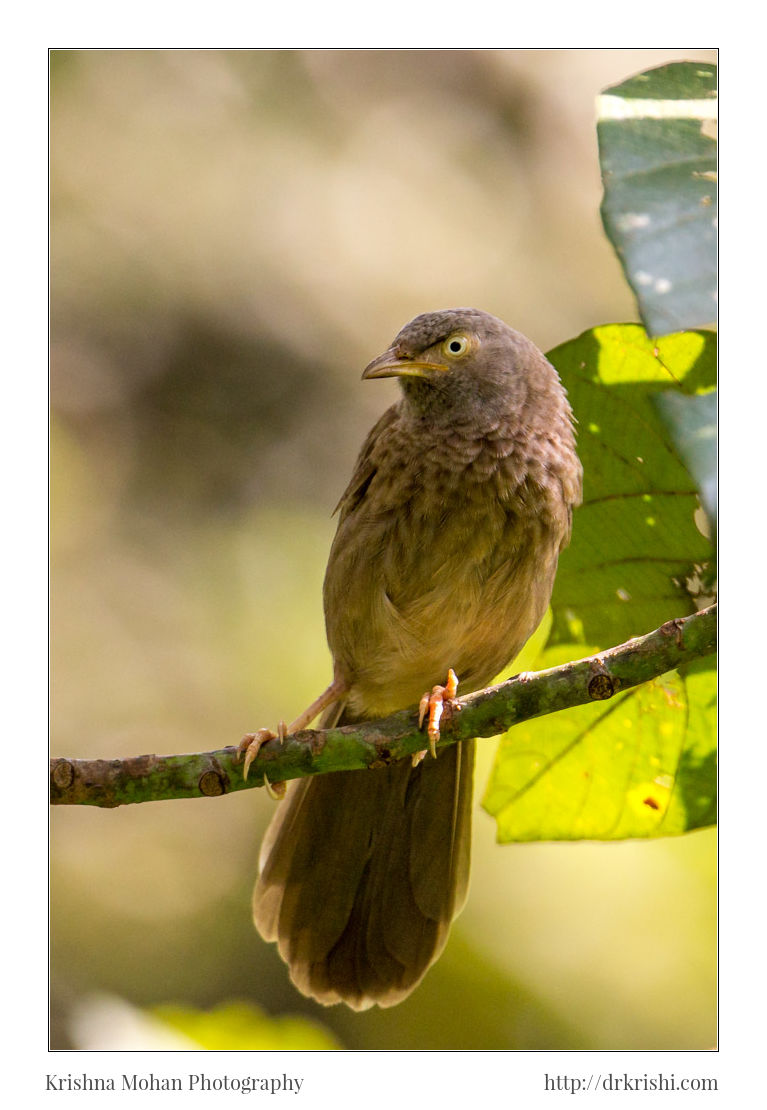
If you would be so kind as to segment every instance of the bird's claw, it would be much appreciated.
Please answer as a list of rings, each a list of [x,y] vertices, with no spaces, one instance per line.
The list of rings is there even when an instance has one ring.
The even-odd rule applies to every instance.
[[[250,766],[257,757],[263,744],[278,737],[273,731],[267,728],[261,728],[255,732],[244,735],[238,746],[237,753],[237,758],[244,754],[243,778],[247,779]]]
[[[243,769],[243,778],[247,779],[250,766],[257,757],[263,744],[276,738],[283,744],[288,728],[283,720],[278,725],[277,733],[267,728],[262,728],[253,733],[246,734],[239,743],[237,750],[237,759],[244,753],[245,757]],[[275,784],[270,784],[264,775],[264,781],[271,796]]]
[[[264,786],[268,794],[272,800],[277,801],[282,800],[286,794],[287,784],[285,781],[271,783],[264,773]]]
[[[440,721],[445,710],[451,711],[451,703],[456,696],[458,687],[458,679],[454,671],[450,667],[445,685],[435,685],[430,694],[426,692],[421,699],[419,706],[419,729],[428,713],[427,728],[427,734],[429,741],[429,750],[433,758],[436,758],[436,745],[440,737]],[[428,752],[424,750],[413,755],[412,760],[413,767],[417,766],[425,757]]]

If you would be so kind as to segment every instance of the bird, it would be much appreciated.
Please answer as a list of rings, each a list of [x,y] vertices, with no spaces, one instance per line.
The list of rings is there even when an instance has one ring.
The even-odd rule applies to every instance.
[[[388,348],[365,367],[363,381],[397,377],[401,396],[380,418],[364,441],[350,481],[337,507],[338,527],[330,550],[323,590],[326,630],[333,661],[333,682],[282,734],[304,728],[321,713],[320,727],[351,724],[417,705],[427,722],[430,753],[374,769],[325,773],[292,781],[263,839],[253,900],[254,925],[266,941],[276,941],[297,990],[325,1005],[343,1003],[354,1010],[397,1005],[416,988],[445,947],[452,921],[465,903],[469,878],[474,740],[438,747],[440,712],[450,707],[460,680],[462,693],[484,688],[514,659],[542,620],[550,601],[559,555],[570,539],[573,511],[581,501],[582,477],[570,404],[555,368],[529,339],[492,314],[469,307],[422,313],[403,327]],[[248,764],[273,732],[263,729],[245,736],[240,746]]]

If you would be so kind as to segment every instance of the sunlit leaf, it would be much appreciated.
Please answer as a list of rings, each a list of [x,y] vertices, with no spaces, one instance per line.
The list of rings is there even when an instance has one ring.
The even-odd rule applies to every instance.
[[[638,325],[610,325],[592,330],[548,353],[566,385],[578,423],[578,451],[584,467],[584,502],[575,514],[572,541],[561,557],[552,603],[554,618],[552,642],[592,643],[603,649],[696,610],[689,584],[701,564],[711,557],[711,541],[699,531],[695,517],[699,502],[695,485],[651,399],[663,390],[686,396],[711,388],[715,381],[716,337],[710,332],[688,332],[652,341]]]
[[[675,835],[716,823],[715,734],[709,723],[715,704],[715,674],[708,659],[683,676],[675,671],[615,698],[527,722],[509,731],[501,742],[493,775],[482,804],[497,821],[497,837],[500,842],[519,841],[591,839],[611,840]],[[540,666],[552,666],[569,658],[569,651],[561,647],[544,652]]]
[[[640,314],[650,332],[657,335],[707,324],[715,320],[716,270],[717,154],[716,133],[716,66],[681,61],[653,69],[605,90],[598,102],[598,138],[604,190],[601,212],[605,229],[619,257],[638,302]]]
[[[699,501],[695,485],[653,400],[661,394],[689,401],[714,384],[716,337],[706,332],[682,333],[654,341],[637,325],[615,325],[594,329],[548,354],[562,376],[578,420],[578,448],[584,469],[584,504],[575,513],[572,543],[562,556],[552,601],[552,622],[547,648],[526,667],[546,668],[607,648],[695,610],[695,585],[712,554],[711,543],[696,524]],[[518,725],[502,738],[483,805],[497,820],[501,841],[555,839],[650,837],[677,834],[715,821],[715,675],[711,658],[681,673],[674,672],[613,698]]]

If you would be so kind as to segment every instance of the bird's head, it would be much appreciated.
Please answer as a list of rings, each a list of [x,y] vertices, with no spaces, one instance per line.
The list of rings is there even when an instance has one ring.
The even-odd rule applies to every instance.
[[[556,372],[533,344],[496,317],[477,309],[459,308],[422,314],[410,321],[397,335],[390,347],[368,365],[362,375],[363,379],[397,377],[407,399],[419,414],[449,419],[458,414],[469,416],[476,410],[487,416],[504,414],[525,405],[531,393],[560,387]]]

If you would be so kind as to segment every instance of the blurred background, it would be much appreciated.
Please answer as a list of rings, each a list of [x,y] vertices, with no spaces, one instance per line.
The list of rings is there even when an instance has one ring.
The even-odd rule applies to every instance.
[[[634,303],[601,228],[594,100],[603,87],[670,60],[717,61],[713,51],[243,51],[53,51],[51,55],[51,277],[53,754],[88,758],[207,750],[236,743],[245,731],[294,717],[330,680],[320,593],[336,505],[367,429],[397,394],[393,382],[360,382],[361,369],[418,312],[462,305],[481,307],[504,318],[545,350],[599,323],[637,319]],[[221,799],[149,804],[110,811],[58,806],[51,817],[52,1047],[161,1047],[164,1033],[141,1013],[159,1006],[211,1008],[239,1001],[316,1048],[704,1048],[716,1042],[714,832],[649,843],[495,845],[493,821],[477,808],[471,895],[443,957],[410,1000],[392,1010],[363,1013],[319,1007],[293,990],[282,962],[251,926],[249,903],[261,834],[275,805],[260,790]],[[478,791],[484,788],[494,743],[480,744]]]

